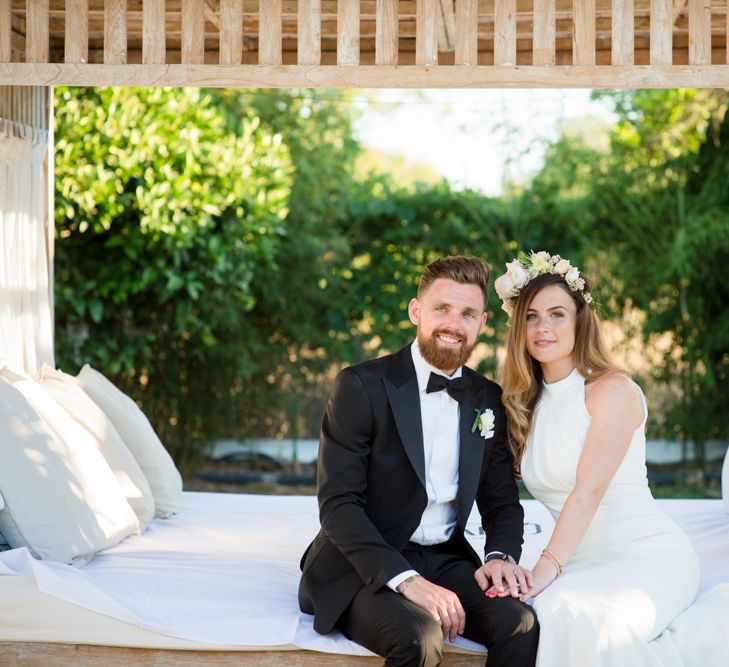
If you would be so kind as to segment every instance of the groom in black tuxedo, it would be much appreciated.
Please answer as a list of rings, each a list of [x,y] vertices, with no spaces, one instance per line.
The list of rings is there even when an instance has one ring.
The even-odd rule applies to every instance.
[[[444,636],[453,640],[459,634],[488,646],[488,667],[534,665],[539,628],[533,610],[516,598],[531,585],[531,573],[517,566],[523,540],[523,518],[506,438],[505,418],[498,385],[464,366],[485,323],[489,272],[483,261],[468,257],[446,257],[427,264],[421,277],[417,297],[409,303],[409,317],[417,327],[417,340],[397,353],[348,367],[339,373],[322,423],[318,467],[318,494],[321,530],[303,556],[299,600],[303,612],[314,615],[314,628],[323,635],[336,629],[386,659],[385,665],[435,666],[441,663]],[[463,533],[475,499],[486,535],[484,560],[471,548]],[[485,592],[493,585],[505,596]]]

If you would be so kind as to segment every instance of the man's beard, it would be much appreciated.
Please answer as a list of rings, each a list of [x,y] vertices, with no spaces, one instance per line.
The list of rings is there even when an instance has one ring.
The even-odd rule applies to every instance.
[[[470,356],[475,344],[467,345],[466,338],[462,335],[449,329],[438,329],[432,332],[431,337],[426,337],[418,328],[417,337],[419,349],[424,359],[432,366],[446,372],[451,372],[465,364]],[[436,337],[440,334],[450,336],[461,340],[460,346],[456,348],[446,348],[439,343]]]

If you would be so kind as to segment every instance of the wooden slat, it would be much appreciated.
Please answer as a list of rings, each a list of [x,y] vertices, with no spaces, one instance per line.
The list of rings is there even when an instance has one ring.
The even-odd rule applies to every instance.
[[[88,62],[88,34],[89,30],[88,15],[88,0],[66,0],[65,17],[65,31],[64,35],[65,43],[65,51],[64,56],[65,62],[73,63]]]
[[[123,64],[127,62],[127,0],[104,0],[104,64]]]
[[[516,65],[516,0],[495,0],[494,29],[494,65]]]
[[[596,43],[596,31],[595,0],[573,0],[573,17],[574,25],[573,48],[573,61],[575,65],[595,65]]]
[[[259,65],[280,65],[282,61],[282,0],[267,0],[259,3]]]
[[[298,32],[297,55],[298,65],[318,65],[321,61],[321,0],[298,0]]]
[[[243,40],[243,0],[220,0],[220,36],[219,59],[221,64],[241,64],[242,60]]]
[[[556,0],[534,0],[533,43],[533,65],[554,65],[556,56]]]
[[[398,5],[398,0],[377,0],[376,9],[376,34],[375,61],[377,65],[396,65],[398,61],[399,46]]]
[[[711,0],[689,0],[689,64],[704,65],[711,63]]]
[[[0,62],[10,62],[12,59],[12,39],[11,0],[0,0]]]
[[[612,0],[612,26],[611,49],[611,64],[616,65],[631,65],[634,61],[634,4],[633,0]]]
[[[166,33],[165,0],[143,0],[143,20],[142,59],[144,64],[164,64],[166,60]]]
[[[650,9],[650,61],[652,65],[672,65],[672,52],[673,12],[672,0],[651,0]]]
[[[358,65],[360,61],[360,0],[338,0],[337,7],[337,63],[343,66],[347,65],[352,66]]]
[[[437,65],[438,59],[438,24],[439,0],[416,0],[416,65]]]
[[[124,665],[132,667],[220,667],[332,667],[377,667],[382,664],[382,658],[374,656],[353,656],[304,650],[271,650],[229,651],[184,650],[81,645],[77,644],[4,643],[0,644],[0,667],[8,665],[27,667],[105,667]],[[445,651],[441,667],[482,667],[484,663],[484,654],[465,654]]]
[[[457,0],[456,6],[455,49],[455,65],[470,65],[474,66],[478,64],[478,0]]]
[[[26,25],[26,61],[32,63],[48,62],[49,56],[49,0],[29,0],[27,4]]]
[[[204,62],[204,25],[205,21],[204,16],[204,0],[182,0],[181,9],[182,32],[181,57],[183,64],[200,64]]]
[[[495,88],[512,87],[535,88],[614,88],[618,89],[694,87],[725,88],[729,77],[729,65],[695,66],[559,66],[549,67],[524,65],[517,68],[484,66],[470,67],[443,65],[436,67],[367,65],[354,68],[333,65],[311,66],[270,66],[246,65],[221,67],[217,64],[199,65],[128,65],[124,67],[88,64],[41,64],[12,63],[0,65],[0,85],[155,86],[247,87],[372,88]]]
[[[454,52],[455,48],[456,19],[455,17],[454,0],[438,0],[440,11],[440,16],[438,34],[438,48],[439,52]]]

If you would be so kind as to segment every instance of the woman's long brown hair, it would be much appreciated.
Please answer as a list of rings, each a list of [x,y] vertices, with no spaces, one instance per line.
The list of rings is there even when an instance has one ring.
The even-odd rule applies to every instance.
[[[575,339],[573,357],[577,370],[591,382],[608,373],[625,372],[613,364],[609,357],[600,329],[599,319],[593,308],[585,302],[580,292],[571,291],[563,277],[552,274],[542,274],[524,285],[515,301],[507,341],[507,354],[501,377],[502,399],[508,418],[508,441],[514,460],[514,472],[519,477],[534,410],[542,393],[543,381],[541,366],[527,351],[526,340],[526,321],[527,311],[536,294],[549,285],[557,285],[563,288],[577,306]],[[584,291],[590,291],[587,284]]]

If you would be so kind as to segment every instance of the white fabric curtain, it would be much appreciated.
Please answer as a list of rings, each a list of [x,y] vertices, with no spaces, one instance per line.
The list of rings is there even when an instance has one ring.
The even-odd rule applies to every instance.
[[[20,123],[0,118],[0,358],[34,375],[44,362],[54,366],[52,310],[49,252],[46,223],[47,214],[47,186],[44,163],[48,144],[48,132]]]

